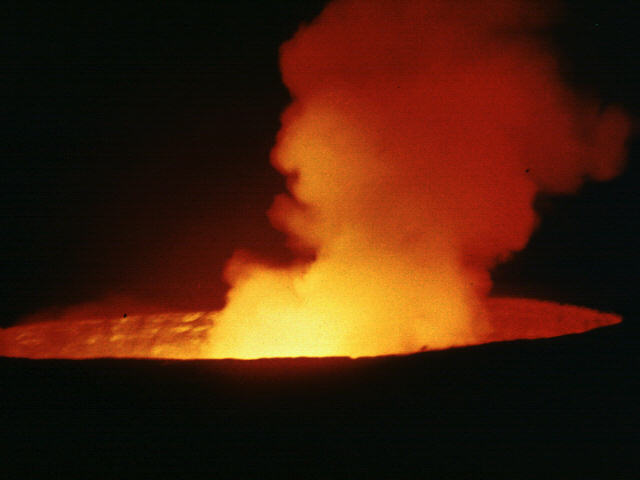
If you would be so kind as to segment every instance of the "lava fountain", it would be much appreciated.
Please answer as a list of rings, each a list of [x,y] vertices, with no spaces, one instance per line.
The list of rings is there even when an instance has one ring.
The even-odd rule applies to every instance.
[[[537,194],[574,194],[586,179],[605,181],[622,171],[630,124],[623,112],[572,92],[562,81],[557,62],[540,33],[555,20],[554,8],[544,3],[517,1],[336,0],[281,48],[281,75],[294,100],[282,116],[282,126],[270,160],[289,179],[288,193],[277,197],[269,213],[274,226],[288,233],[291,248],[314,259],[287,267],[273,267],[240,251],[229,261],[224,275],[230,285],[225,309],[216,312],[172,313],[115,318],[101,317],[96,306],[73,308],[53,320],[46,313],[0,333],[0,355],[83,358],[104,356],[194,358],[252,358],[282,356],[360,356],[405,353],[518,338],[536,338],[575,333],[621,321],[617,315],[534,300],[489,298],[491,268],[525,246],[539,220],[532,206]]]

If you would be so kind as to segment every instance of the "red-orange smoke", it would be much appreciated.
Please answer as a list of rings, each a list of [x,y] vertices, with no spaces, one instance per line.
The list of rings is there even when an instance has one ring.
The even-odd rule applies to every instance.
[[[553,21],[553,10],[525,1],[375,0],[337,0],[281,48],[282,76],[294,99],[282,118],[282,125],[271,162],[289,179],[289,194],[277,198],[269,214],[275,225],[290,234],[292,246],[315,251],[315,261],[289,268],[270,268],[239,254],[230,261],[226,274],[231,286],[226,309],[211,315],[214,324],[200,350],[202,356],[255,358],[265,356],[325,355],[378,355],[528,336],[528,329],[511,326],[486,300],[490,285],[489,269],[525,246],[538,220],[531,204],[538,193],[575,193],[585,179],[607,180],[621,172],[629,124],[622,112],[576,96],[561,81],[554,58],[536,34]],[[585,330],[549,320],[533,330],[541,337]],[[587,328],[619,321],[619,317],[592,315]]]
[[[485,313],[483,298],[490,288],[489,268],[525,246],[537,220],[531,203],[538,192],[573,193],[585,178],[608,179],[620,171],[628,125],[623,115],[614,109],[599,113],[599,104],[581,101],[560,82],[553,58],[531,34],[551,21],[551,12],[526,2],[352,1],[334,1],[312,25],[303,28],[282,49],[281,63],[284,80],[295,100],[283,116],[283,125],[271,160],[289,178],[291,195],[277,199],[270,213],[276,225],[290,233],[294,244],[312,248],[317,254],[315,262],[299,270],[276,271],[237,260],[231,263],[229,303],[212,334],[214,355],[265,355],[278,344],[281,354],[334,354],[338,353],[367,354],[414,351],[426,345],[438,348],[501,336]]]

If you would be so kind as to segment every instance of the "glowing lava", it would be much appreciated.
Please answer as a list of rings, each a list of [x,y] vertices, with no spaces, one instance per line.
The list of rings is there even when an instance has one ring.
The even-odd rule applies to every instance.
[[[551,337],[620,322],[619,316],[531,300],[488,299],[491,268],[525,246],[539,219],[532,207],[536,194],[574,194],[586,179],[609,180],[622,171],[630,123],[621,110],[579,97],[564,84],[551,51],[538,35],[553,21],[553,10],[531,2],[503,1],[336,0],[311,25],[305,26],[280,50],[283,79],[294,100],[284,114],[271,163],[289,179],[289,194],[277,197],[269,214],[275,226],[288,233],[293,248],[313,253],[314,261],[285,268],[272,268],[238,253],[227,266],[226,277],[231,287],[223,311],[198,314],[172,314],[121,319],[65,318],[57,322],[15,326],[1,333],[0,354],[40,357],[144,356],[186,358],[249,358],[283,356],[383,355],[518,338]]]
[[[416,349],[414,336],[402,349],[390,349],[386,337],[372,337],[366,345],[350,344],[350,332],[323,329],[322,322],[307,322],[293,316],[287,319],[292,328],[289,335],[259,330],[245,341],[240,337],[233,343],[215,344],[215,335],[210,339],[208,332],[215,331],[216,313],[198,312],[97,319],[67,318],[63,321],[42,322],[8,328],[0,331],[0,355],[13,357],[78,359],[107,357],[140,358],[221,358],[230,357],[248,359],[269,357],[320,356],[361,356],[391,353],[411,353],[423,349],[444,348],[464,343],[454,339],[434,345],[422,345],[422,349]],[[622,320],[618,315],[599,312],[587,308],[529,299],[509,298],[490,298],[487,305],[491,323],[497,327],[474,343],[529,338],[546,338],[585,331],[618,323]],[[274,324],[281,324],[278,316],[274,315]],[[295,325],[310,325],[308,329]],[[321,337],[319,343],[313,335]]]

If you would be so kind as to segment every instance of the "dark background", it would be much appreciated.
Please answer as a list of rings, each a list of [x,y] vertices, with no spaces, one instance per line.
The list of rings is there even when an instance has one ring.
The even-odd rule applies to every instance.
[[[621,325],[554,339],[498,343],[397,357],[378,357],[354,360],[342,358],[183,361],[102,359],[79,361],[0,358],[0,459],[0,474],[5,478],[192,478],[413,479],[426,478],[449,479],[637,479],[640,420],[637,348],[623,339],[628,333]]]
[[[325,1],[240,1],[229,2],[11,2],[3,9],[1,54],[2,64],[2,158],[0,326],[11,326],[22,316],[45,308],[95,300],[104,295],[126,295],[136,300],[122,305],[122,311],[135,311],[134,302],[147,303],[162,309],[200,310],[222,307],[226,288],[221,278],[222,267],[235,248],[247,248],[280,262],[290,257],[283,244],[283,235],[270,226],[265,213],[275,194],[284,191],[284,180],[269,164],[268,158],[279,124],[279,114],[290,99],[278,72],[278,46],[293,35],[301,21],[309,21],[320,12]],[[635,246],[638,227],[638,141],[632,145],[627,173],[611,183],[587,185],[581,195],[538,202],[545,219],[526,251],[495,271],[496,292],[547,298],[616,311],[632,318],[637,311],[634,296],[639,257]],[[638,65],[635,46],[639,15],[633,1],[573,2],[566,2],[565,14],[553,30],[545,33],[558,51],[568,81],[589,94],[597,93],[605,103],[619,103],[638,116]]]
[[[293,35],[301,21],[313,19],[322,8],[323,2],[282,1],[274,2],[244,1],[236,2],[127,2],[78,4],[62,2],[15,2],[6,12],[2,57],[5,73],[2,125],[4,166],[2,173],[2,325],[12,324],[20,316],[44,307],[92,300],[104,294],[128,294],[163,308],[202,309],[222,306],[225,287],[221,279],[222,267],[235,248],[244,247],[282,259],[286,256],[281,234],[271,228],[265,214],[274,194],[285,190],[283,178],[269,165],[269,153],[279,126],[279,114],[290,99],[278,71],[278,46]]]

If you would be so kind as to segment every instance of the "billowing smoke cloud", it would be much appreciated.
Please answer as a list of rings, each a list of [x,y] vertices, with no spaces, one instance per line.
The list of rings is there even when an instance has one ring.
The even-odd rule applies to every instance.
[[[308,355],[367,355],[406,352],[524,336],[523,329],[503,321],[515,312],[496,314],[511,303],[487,303],[491,268],[525,246],[538,221],[532,205],[537,193],[574,194],[585,180],[609,180],[622,170],[629,124],[621,111],[575,95],[563,83],[553,56],[540,33],[554,21],[554,10],[536,3],[520,1],[378,0],[336,0],[311,24],[303,27],[281,49],[281,75],[294,100],[282,116],[282,125],[271,161],[289,180],[289,194],[277,197],[269,214],[275,226],[287,232],[292,246],[315,259],[286,268],[269,267],[241,252],[230,261],[225,275],[231,286],[225,310],[198,319],[213,318],[213,326],[198,355],[214,357],[244,357]],[[535,335],[544,337],[569,332],[552,320],[535,328]],[[574,328],[574,332],[618,320],[612,316],[585,315],[585,324]],[[569,315],[580,316],[577,307]]]
[[[247,355],[280,345],[283,353],[386,353],[477,342],[491,335],[494,328],[484,313],[483,299],[490,288],[489,269],[525,246],[538,220],[531,204],[538,192],[574,193],[586,179],[608,180],[621,171],[629,126],[622,112],[574,96],[560,79],[553,56],[535,35],[553,20],[553,11],[531,2],[501,1],[394,1],[341,0],[331,3],[311,25],[303,27],[280,51],[283,79],[295,99],[283,116],[283,124],[272,157],[273,164],[289,178],[290,194],[277,198],[270,213],[275,225],[290,233],[293,245],[314,250],[316,261],[300,270],[278,271],[255,266],[238,257],[229,265],[230,302],[214,332],[213,352],[229,356],[239,348]]]

